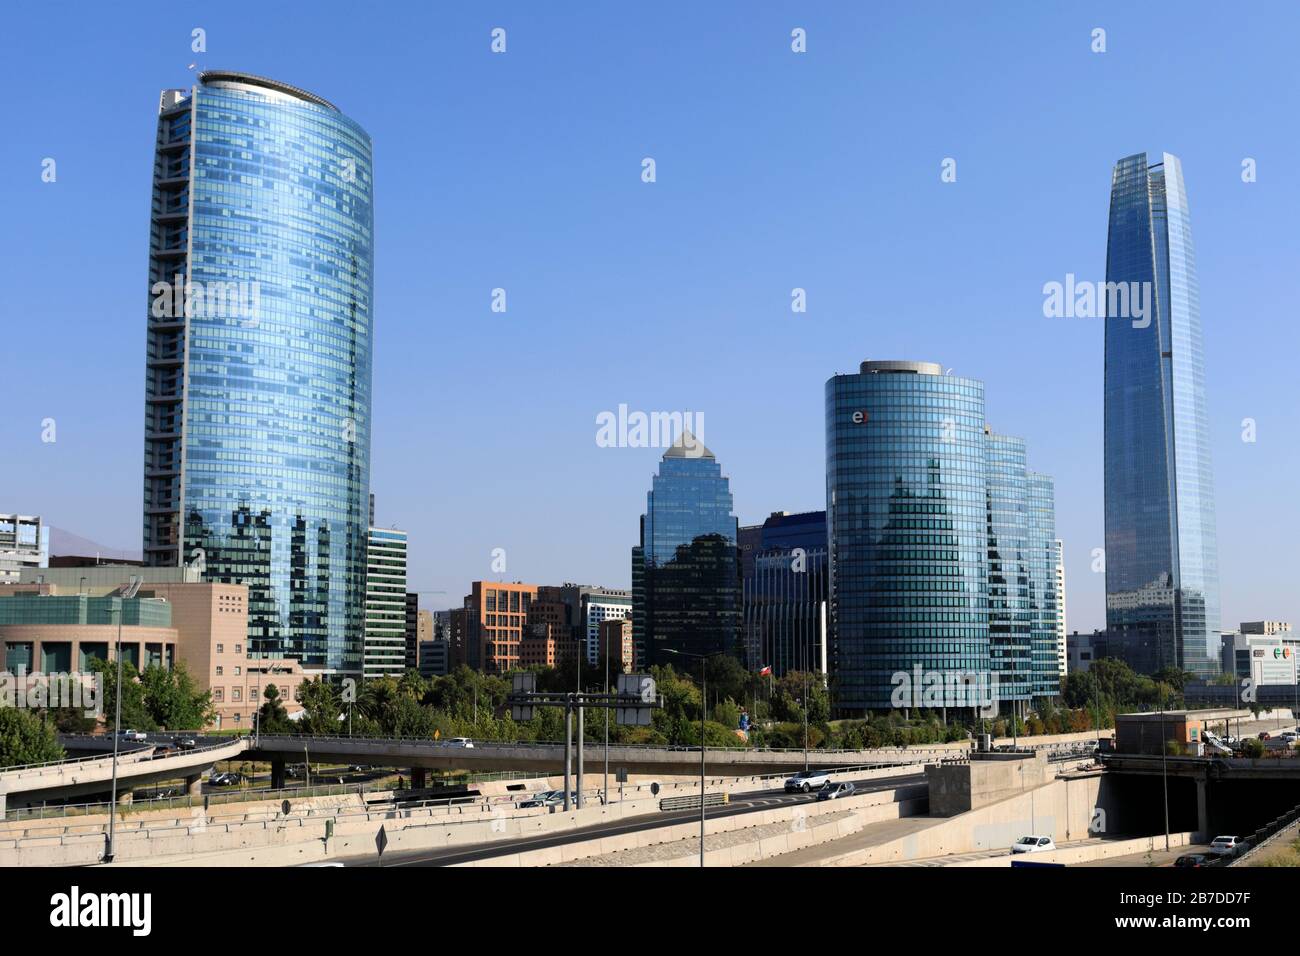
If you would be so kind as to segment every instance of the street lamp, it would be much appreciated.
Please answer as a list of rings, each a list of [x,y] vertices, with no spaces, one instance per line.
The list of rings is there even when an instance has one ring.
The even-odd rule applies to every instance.
[[[113,740],[110,807],[109,808],[109,825],[103,862],[112,863],[115,852],[115,815],[117,798],[118,757],[119,751],[121,712],[121,703],[123,687],[123,668],[121,643],[124,607],[124,601],[135,598],[142,583],[141,576],[132,575],[129,584],[124,588],[116,609],[118,621],[116,645],[117,673],[115,689],[115,716]]]
[[[698,659],[701,663],[701,705],[700,728],[701,735],[700,748],[701,752],[700,775],[700,845],[699,864],[702,869],[705,865],[705,821],[706,817],[705,798],[706,776],[706,734],[707,668],[707,659],[724,655],[726,651],[718,651],[706,654],[694,654],[676,649],[660,648],[661,652],[677,656]]]

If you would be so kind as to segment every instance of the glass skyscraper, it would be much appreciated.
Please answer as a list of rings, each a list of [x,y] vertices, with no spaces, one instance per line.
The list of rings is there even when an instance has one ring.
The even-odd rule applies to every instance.
[[[207,71],[191,91],[166,90],[160,99],[152,194],[145,408],[144,555],[152,566],[199,565],[208,580],[249,585],[249,652],[256,656],[297,658],[306,668],[355,674],[361,671],[367,540],[373,304],[373,226],[370,136],[328,101],[298,88],[249,74]]]
[[[694,671],[699,663],[664,651],[678,650],[693,654],[741,653],[741,605],[738,531],[729,484],[712,452],[692,438],[680,440],[666,451],[647,497],[647,509],[641,520],[640,544],[632,550],[633,608],[633,637],[638,663],[671,664],[679,670]]]
[[[844,716],[891,709],[898,675],[973,675],[981,682],[974,686],[947,685],[935,700],[937,706],[969,708],[975,693],[1018,708],[1034,697],[1055,695],[1055,571],[1045,563],[1056,545],[1052,480],[1027,470],[1024,440],[994,434],[986,425],[983,382],[944,373],[940,365],[924,362],[868,361],[857,374],[836,375],[826,383],[827,509],[830,563],[831,685],[834,708]]]
[[[777,677],[793,671],[821,671],[828,609],[827,542],[826,515],[825,511],[792,514],[777,511],[759,527],[749,560],[742,563],[742,597],[746,665],[753,671],[769,665]]]
[[[1179,159],[1167,153],[1153,164],[1144,153],[1121,159],[1113,170],[1106,268],[1107,284],[1125,283],[1148,289],[1151,308],[1146,317],[1123,315],[1109,302],[1105,323],[1104,452],[1107,633],[1110,649],[1144,674],[1172,665],[1206,677],[1216,672],[1219,611],[1217,539],[1204,384],[1204,362],[1195,261],[1184,180]]]

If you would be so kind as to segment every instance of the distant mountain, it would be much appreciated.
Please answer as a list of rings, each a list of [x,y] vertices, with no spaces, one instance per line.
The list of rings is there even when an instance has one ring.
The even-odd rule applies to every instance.
[[[96,542],[56,527],[50,526],[50,556],[72,555],[91,557],[98,555],[104,561],[125,560],[140,560],[142,551],[107,547]]]

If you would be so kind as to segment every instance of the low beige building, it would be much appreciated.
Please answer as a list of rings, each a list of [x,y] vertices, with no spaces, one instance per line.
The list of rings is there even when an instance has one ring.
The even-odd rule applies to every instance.
[[[164,601],[170,609],[170,641],[164,640],[167,635],[139,635],[141,643],[163,643],[174,648],[174,659],[184,664],[199,689],[211,691],[216,729],[253,728],[265,687],[274,682],[287,712],[292,715],[303,709],[295,698],[304,675],[297,660],[249,659],[247,652],[248,598],[246,585],[203,582],[194,570],[186,568],[147,568],[107,565],[92,567],[48,569],[24,573],[22,583],[0,585],[0,599],[11,594],[79,595],[102,597],[118,594],[134,575],[144,578],[136,597]],[[16,632],[11,639],[22,640]]]

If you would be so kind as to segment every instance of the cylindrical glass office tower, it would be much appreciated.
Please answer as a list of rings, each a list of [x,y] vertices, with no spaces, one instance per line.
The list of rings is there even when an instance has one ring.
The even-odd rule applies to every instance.
[[[939,364],[916,362],[863,362],[859,374],[837,375],[826,382],[827,516],[831,574],[832,664],[836,709],[844,715],[891,708],[896,674],[963,671],[986,676],[990,669],[986,530],[985,387],[977,380],[945,375]]]
[[[144,556],[151,565],[201,564],[207,580],[246,583],[249,588],[248,652],[262,657],[294,657],[309,669],[360,673],[366,561],[373,314],[373,213],[371,143],[365,131],[326,100],[295,87],[249,74],[208,71],[191,91],[165,91],[160,102],[151,218],[144,500]]]

